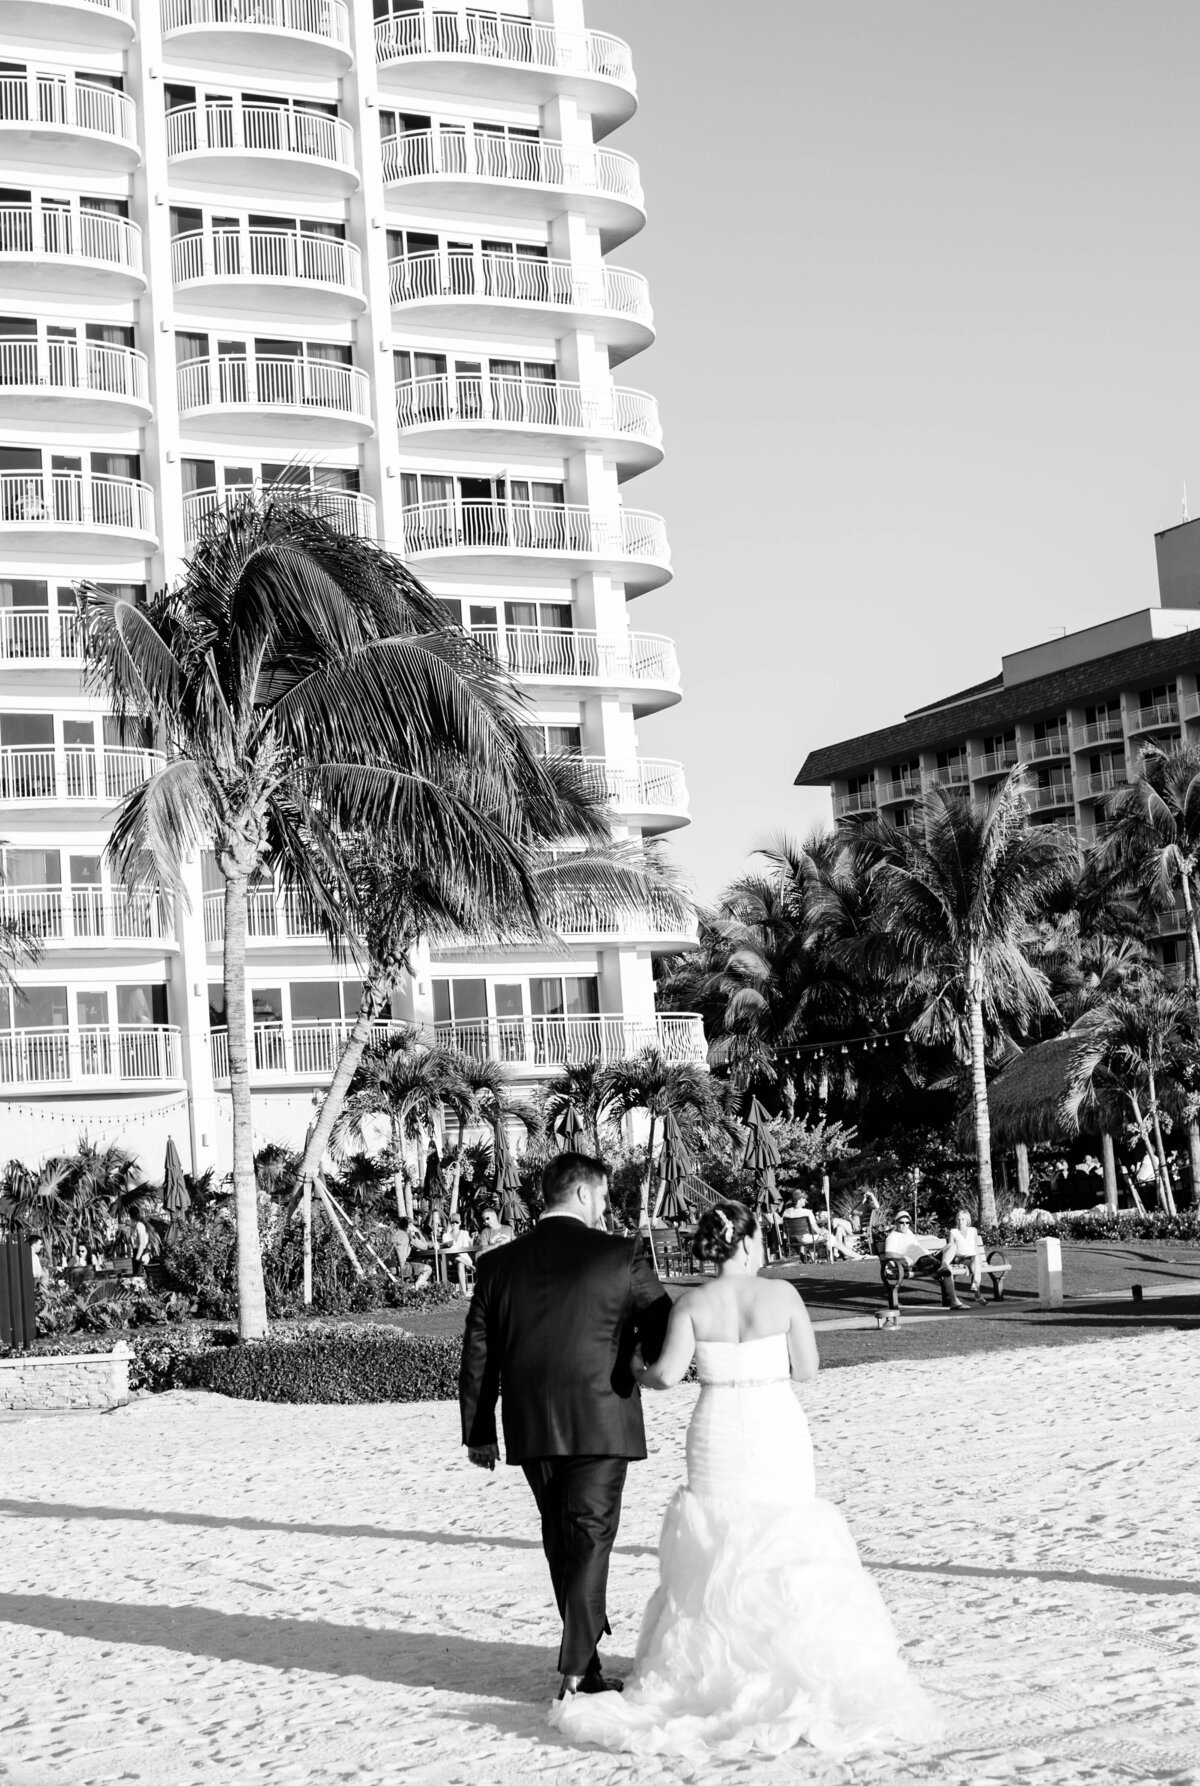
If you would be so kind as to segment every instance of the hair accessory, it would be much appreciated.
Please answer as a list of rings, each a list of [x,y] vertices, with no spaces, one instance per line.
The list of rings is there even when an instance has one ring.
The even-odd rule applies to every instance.
[[[728,1244],[732,1242],[734,1233],[732,1221],[724,1212],[719,1212],[723,1227],[723,1238],[725,1243]]]

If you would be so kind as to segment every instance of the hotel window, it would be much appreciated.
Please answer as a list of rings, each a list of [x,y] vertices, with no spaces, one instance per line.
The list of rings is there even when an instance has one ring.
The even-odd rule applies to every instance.
[[[1048,720],[1035,721],[1033,728],[1033,737],[1036,744],[1044,741],[1047,748],[1067,751],[1069,744],[1068,728],[1066,715],[1060,715]]]
[[[440,979],[433,979],[434,1016],[435,1023],[486,1023],[488,1012],[486,980],[480,978]]]

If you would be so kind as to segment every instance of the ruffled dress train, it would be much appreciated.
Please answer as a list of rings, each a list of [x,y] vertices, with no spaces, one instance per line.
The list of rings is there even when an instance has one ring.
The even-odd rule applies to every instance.
[[[866,1751],[922,1745],[939,1735],[940,1718],[902,1659],[887,1610],[838,1509],[816,1497],[810,1436],[788,1376],[786,1339],[776,1336],[739,1345],[701,1341],[696,1348],[702,1390],[687,1436],[688,1480],[667,1505],[660,1543],[660,1582],[645,1611],[634,1667],[623,1694],[579,1695],[551,1706],[550,1723],[574,1742],[648,1754],[673,1754],[695,1759],[777,1755],[803,1742],[835,1760]]]

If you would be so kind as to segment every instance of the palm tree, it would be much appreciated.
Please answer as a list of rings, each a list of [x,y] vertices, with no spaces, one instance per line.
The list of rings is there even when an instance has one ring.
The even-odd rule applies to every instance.
[[[851,830],[855,848],[868,873],[879,942],[892,954],[892,976],[917,1002],[918,1010],[909,1032],[916,1043],[949,1043],[970,1065],[981,1225],[996,1222],[986,1077],[989,1029],[995,1037],[1011,1025],[1022,1029],[1053,1010],[1046,975],[1030,962],[1022,943],[1069,871],[1075,848],[1056,827],[1027,827],[1022,770],[1018,766],[980,807],[942,787],[918,802],[918,822],[902,831],[873,818]]]
[[[546,1086],[543,1097],[543,1108],[548,1128],[553,1130],[568,1111],[572,1111],[577,1122],[589,1136],[594,1157],[600,1156],[600,1109],[603,1084],[603,1070],[597,1061],[567,1062]]]
[[[708,1071],[694,1062],[671,1062],[660,1049],[652,1045],[641,1050],[636,1056],[610,1063],[602,1072],[599,1093],[599,1111],[602,1119],[608,1115],[621,1117],[640,1111],[649,1117],[646,1173],[641,1187],[639,1226],[649,1227],[650,1190],[654,1168],[654,1153],[657,1127],[670,1111],[674,1115],[687,1139],[689,1133],[720,1121],[721,1104]]]
[[[465,883],[526,884],[528,877],[521,845],[529,806],[561,816],[568,801],[521,726],[526,712],[512,679],[445,619],[443,610],[399,562],[371,543],[340,533],[280,488],[213,514],[178,584],[143,604],[97,586],[85,586],[82,599],[84,647],[90,684],[106,692],[118,717],[136,714],[153,725],[167,747],[167,766],[127,796],[113,828],[108,853],[127,884],[180,889],[180,861],[210,844],[224,880],[224,985],[232,1112],[240,1335],[259,1338],[267,1323],[254,1184],[245,969],[248,888],[255,879],[273,875],[314,903],[335,943],[340,933],[340,838],[355,829],[407,840],[419,862],[438,860]]]
[[[1142,771],[1128,788],[1113,795],[1107,805],[1113,829],[1104,846],[1104,857],[1153,908],[1164,909],[1181,897],[1184,908],[1193,983],[1200,988],[1200,934],[1195,907],[1200,888],[1200,747],[1188,744],[1165,751],[1151,743],[1143,748]]]
[[[398,1213],[413,1219],[412,1190],[421,1183],[428,1136],[440,1125],[448,1100],[465,1109],[470,1095],[460,1075],[460,1058],[454,1051],[424,1044],[415,1029],[409,1027],[369,1044],[362,1050],[355,1076],[331,1138],[337,1152],[364,1145],[368,1119],[384,1117],[390,1126],[392,1150],[402,1163],[401,1182],[397,1184]],[[406,1157],[406,1143],[414,1145],[411,1165]]]
[[[24,919],[0,912],[0,989],[12,989],[16,987],[15,972],[18,967],[36,962],[42,952],[39,940]],[[0,838],[0,856],[7,845],[7,840]],[[0,888],[4,885],[5,876],[0,871]]]

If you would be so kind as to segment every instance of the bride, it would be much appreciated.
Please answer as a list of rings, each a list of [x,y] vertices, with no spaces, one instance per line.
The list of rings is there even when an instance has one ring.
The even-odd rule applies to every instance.
[[[693,1244],[697,1258],[717,1261],[718,1277],[678,1298],[659,1361],[639,1373],[644,1387],[666,1390],[682,1380],[694,1355],[702,1389],[686,1437],[687,1479],[666,1508],[660,1543],[660,1582],[645,1611],[634,1668],[624,1691],[564,1697],[551,1708],[550,1723],[574,1741],[645,1753],[673,1753],[696,1759],[780,1753],[804,1741],[829,1756],[930,1741],[938,1732],[939,1718],[902,1660],[883,1599],[864,1569],[841,1513],[815,1495],[811,1440],[789,1380],[810,1381],[818,1370],[817,1349],[806,1311],[792,1284],[758,1277],[765,1255],[753,1212],[731,1201],[705,1213]]]

